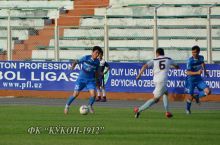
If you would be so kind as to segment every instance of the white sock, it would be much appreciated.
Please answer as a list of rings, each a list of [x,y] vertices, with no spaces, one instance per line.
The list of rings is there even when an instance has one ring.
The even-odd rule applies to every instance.
[[[154,103],[155,105],[155,102],[153,98],[151,99],[149,99],[149,100],[144,103],[146,104],[144,104],[140,107],[139,108],[139,112],[141,112],[147,109],[153,105]]]
[[[69,108],[69,105],[67,104],[66,103],[65,108]]]
[[[101,96],[100,88],[98,88],[97,91],[97,96]]]
[[[169,105],[168,96],[164,94],[163,96],[163,100],[164,106],[166,112],[169,112]]]
[[[106,94],[105,88],[102,88],[102,91],[103,97],[107,95]]]

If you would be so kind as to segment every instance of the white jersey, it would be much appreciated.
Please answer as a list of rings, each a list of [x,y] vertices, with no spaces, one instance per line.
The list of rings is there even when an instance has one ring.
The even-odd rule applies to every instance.
[[[175,65],[172,59],[168,57],[162,56],[160,56],[148,62],[147,63],[148,67],[153,67],[153,75],[154,73],[153,80],[155,82],[167,82],[168,76],[168,72],[171,66]]]
[[[100,62],[100,72],[102,72],[103,73],[105,69],[105,67],[109,67],[109,64],[103,59],[101,59]]]

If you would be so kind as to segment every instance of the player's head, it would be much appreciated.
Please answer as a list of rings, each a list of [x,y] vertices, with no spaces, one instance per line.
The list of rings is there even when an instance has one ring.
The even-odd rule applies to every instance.
[[[100,51],[99,58],[102,59],[103,55],[103,50],[101,53]]]
[[[103,53],[102,48],[98,46],[94,46],[92,50],[92,57],[93,59],[97,59],[97,57],[101,54],[99,53]]]
[[[192,56],[195,58],[197,58],[200,52],[200,47],[196,45],[192,47]]]
[[[156,55],[159,56],[164,56],[164,49],[162,48],[158,48],[156,51]]]

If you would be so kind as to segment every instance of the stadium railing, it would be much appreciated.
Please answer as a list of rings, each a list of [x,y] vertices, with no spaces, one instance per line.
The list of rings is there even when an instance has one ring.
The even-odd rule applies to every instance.
[[[119,0],[121,1],[115,0],[110,0],[110,5],[122,5],[120,6],[127,5],[137,6],[150,5],[159,5],[163,3],[164,3],[168,5],[179,6],[194,6],[201,7],[199,6],[209,5],[214,3],[218,3],[220,1],[216,0],[201,0],[197,1],[193,0],[187,0],[183,1],[177,0],[155,0],[157,1],[153,0],[143,0],[139,1],[135,0]]]
[[[128,0],[126,5],[123,6],[124,0],[115,2],[116,7],[120,4],[123,4],[120,8],[115,8],[114,5],[108,9],[107,19],[108,23],[108,35],[110,55],[116,54],[127,53],[127,57],[123,54],[124,59],[131,60],[142,60],[142,53],[144,54],[149,53],[150,58],[154,58],[154,54],[150,53],[153,48],[153,35],[145,35],[143,29],[147,29],[152,32],[154,24],[153,19],[154,13],[151,11],[144,15],[143,7],[148,7],[147,10],[152,9],[159,4],[150,0],[151,4],[146,5],[149,1],[144,4],[141,1],[138,5],[136,1]],[[206,47],[207,43],[206,29],[207,18],[206,9],[200,7],[208,7],[210,4],[202,0],[199,4],[191,3],[177,3],[175,4],[169,0],[158,11],[158,34],[159,46],[164,48],[168,51],[172,50],[178,52],[175,54],[181,54],[177,51],[184,53],[184,57],[190,53],[190,49],[192,45],[197,44],[201,46],[204,54],[207,50]],[[71,50],[90,50],[93,45],[100,45],[104,48],[104,28],[105,20],[104,13],[106,9],[100,8],[96,8],[94,16],[82,16],[80,23],[81,26],[77,28],[78,32],[74,32],[75,29],[68,28],[64,28],[64,32],[63,36],[59,36],[59,48],[62,52],[59,53],[66,53],[65,58],[59,58],[63,60],[66,59]],[[220,26],[219,6],[213,8],[211,17],[213,33],[212,32],[213,51],[218,50],[220,36],[218,35]],[[47,53],[48,55],[43,54],[46,60],[51,59],[54,48],[55,41],[55,37],[51,37],[50,39],[49,45],[40,45],[34,47],[38,50],[32,50],[41,53]],[[82,26],[87,27],[94,27],[90,34],[89,28],[84,35],[80,34],[83,30]],[[122,60],[120,56],[114,57],[111,61]],[[135,54],[135,57],[129,57],[131,53]],[[201,33],[195,33],[194,28],[197,32],[202,31]],[[187,33],[178,33],[178,31],[182,31]],[[119,31],[113,35],[113,31]],[[172,8],[172,12],[167,10]],[[134,30],[138,28],[140,32]],[[134,53],[128,51],[138,51]],[[113,4],[111,0],[109,4]],[[201,13],[198,14],[199,9]],[[73,54],[74,55],[78,55],[77,53]],[[166,13],[163,11],[169,11]],[[67,34],[66,31],[70,31]],[[140,10],[138,14],[138,9]]]

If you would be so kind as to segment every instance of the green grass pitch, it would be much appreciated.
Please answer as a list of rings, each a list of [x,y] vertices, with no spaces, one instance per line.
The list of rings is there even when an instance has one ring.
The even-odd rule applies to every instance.
[[[135,119],[134,117],[132,108],[119,108],[97,107],[95,109],[96,113],[83,116],[78,113],[79,106],[72,106],[69,115],[63,115],[63,107],[51,106],[46,106],[2,105],[0,107],[0,145],[149,145],[210,145],[219,145],[220,141],[220,110],[212,111],[195,111],[190,115],[186,115],[183,110],[173,110],[174,116],[172,119],[166,119],[163,110],[150,109],[142,113],[139,119]],[[75,127],[75,131],[71,131]]]

